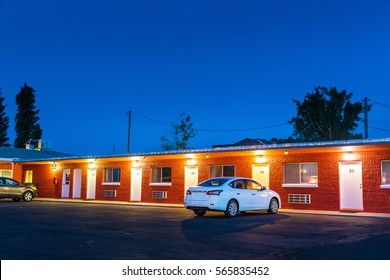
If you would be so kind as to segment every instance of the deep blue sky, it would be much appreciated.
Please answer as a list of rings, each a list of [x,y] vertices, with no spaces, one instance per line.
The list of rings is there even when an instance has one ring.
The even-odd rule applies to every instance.
[[[374,138],[390,136],[390,108],[381,104],[390,104],[390,0],[317,1],[265,0],[250,1],[208,0],[189,1],[73,0],[62,1],[42,0],[0,0],[0,82],[7,107],[6,111],[11,120],[8,134],[13,144],[14,137],[15,96],[25,82],[36,90],[36,107],[41,110],[39,115],[44,139],[52,142],[55,150],[78,154],[108,154],[125,152],[127,140],[127,110],[133,110],[131,130],[131,152],[161,151],[160,136],[169,134],[170,128],[144,118],[139,115],[167,124],[179,121],[181,111],[191,115],[195,128],[214,131],[200,131],[190,144],[196,148],[206,148],[216,144],[232,143],[245,138],[286,138],[292,134],[292,127],[288,125],[254,130],[245,129],[267,127],[285,123],[297,114],[293,99],[303,100],[307,92],[312,92],[315,86],[333,86],[353,93],[353,101],[361,101],[365,96],[375,103],[369,116],[370,124],[369,137]],[[243,129],[239,132],[220,132],[232,129]]]

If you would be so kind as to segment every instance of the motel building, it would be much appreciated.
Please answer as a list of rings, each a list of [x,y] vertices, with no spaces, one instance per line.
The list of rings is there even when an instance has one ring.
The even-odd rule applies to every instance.
[[[37,182],[40,198],[114,201],[183,204],[187,188],[212,177],[229,176],[250,177],[280,194],[283,208],[288,209],[341,211],[357,211],[383,213],[390,213],[390,137],[379,139],[349,140],[309,143],[278,144],[220,147],[214,148],[114,155],[80,156],[59,155],[30,150],[28,156],[12,156],[5,153],[6,149],[19,150],[14,148],[0,148],[0,176],[9,176],[21,182]]]

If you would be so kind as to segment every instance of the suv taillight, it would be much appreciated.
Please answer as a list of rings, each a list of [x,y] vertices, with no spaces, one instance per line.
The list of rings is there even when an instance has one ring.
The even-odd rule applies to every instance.
[[[211,195],[218,196],[224,191],[222,190],[209,190],[211,191],[207,191],[206,194],[207,195]]]

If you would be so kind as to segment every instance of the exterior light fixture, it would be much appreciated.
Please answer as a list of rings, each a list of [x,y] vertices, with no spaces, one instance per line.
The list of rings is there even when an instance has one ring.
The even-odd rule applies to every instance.
[[[187,162],[187,165],[195,165],[196,163],[197,162],[193,159],[189,159]]]
[[[348,161],[352,161],[356,159],[356,155],[352,152],[351,151],[344,154],[344,160]]]
[[[56,170],[57,168],[58,167],[56,162],[52,162],[51,164],[51,168],[52,170]]]
[[[288,150],[286,148],[284,151],[284,155],[288,155]]]
[[[266,162],[266,158],[264,156],[260,155],[258,156],[257,156],[255,160],[257,164],[258,163],[265,163]]]
[[[209,158],[209,154],[206,154],[206,158]]]
[[[89,169],[96,169],[97,166],[96,163],[90,163],[88,166]]]
[[[88,165],[88,169],[96,169],[97,167],[96,163],[96,159],[89,160],[90,164]]]

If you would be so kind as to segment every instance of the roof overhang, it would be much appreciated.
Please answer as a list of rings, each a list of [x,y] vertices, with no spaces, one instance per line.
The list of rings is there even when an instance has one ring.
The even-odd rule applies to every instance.
[[[98,161],[127,161],[146,160],[183,159],[209,157],[249,156],[260,155],[276,155],[289,154],[320,153],[370,151],[376,151],[390,150],[390,138],[383,138],[379,139],[368,139],[350,140],[328,141],[321,142],[299,143],[272,144],[268,145],[241,146],[201,149],[194,149],[167,151],[139,153],[124,154],[106,155],[75,156],[59,157],[55,157],[43,159],[31,159],[27,160],[19,159],[13,159],[12,162],[23,164],[46,164],[56,162],[60,163],[63,162],[82,163]]]

